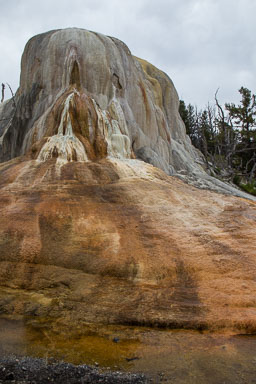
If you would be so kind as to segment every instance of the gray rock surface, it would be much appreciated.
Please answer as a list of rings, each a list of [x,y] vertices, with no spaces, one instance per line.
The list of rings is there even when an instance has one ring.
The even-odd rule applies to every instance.
[[[13,100],[7,101],[0,106],[0,163],[21,155],[30,154],[39,161],[44,161],[51,157],[57,156],[61,162],[70,161],[88,161],[103,157],[138,158],[160,168],[170,175],[177,175],[184,180],[202,188],[208,188],[245,197],[248,195],[207,175],[204,170],[203,155],[193,147],[178,112],[179,99],[173,83],[167,75],[149,63],[133,56],[126,45],[118,39],[81,29],[71,28],[62,30],[56,30],[38,35],[29,40],[22,55],[20,86]]]

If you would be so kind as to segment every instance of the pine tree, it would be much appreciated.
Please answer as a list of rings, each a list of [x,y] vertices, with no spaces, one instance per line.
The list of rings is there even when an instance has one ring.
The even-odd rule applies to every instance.
[[[249,192],[256,194],[256,97],[248,88],[242,87],[238,90],[242,97],[240,104],[226,103],[225,108],[221,106],[217,98],[217,91],[215,95],[215,107],[208,104],[207,109],[198,111],[197,107],[190,104],[187,107],[183,100],[180,101],[180,114],[186,127],[186,132],[190,137],[193,145],[199,149],[204,155],[207,163],[210,160],[215,170],[225,168],[225,174],[229,175],[230,179],[235,180],[238,184]],[[243,183],[237,180],[243,181]]]

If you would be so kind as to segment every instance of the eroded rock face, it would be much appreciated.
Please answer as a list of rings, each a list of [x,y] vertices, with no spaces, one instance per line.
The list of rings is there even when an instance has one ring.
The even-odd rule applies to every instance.
[[[80,29],[70,29],[50,32],[34,37],[28,42],[22,60],[21,85],[14,99],[1,104],[0,147],[0,235],[0,313],[15,316],[39,316],[65,322],[73,326],[85,322],[140,324],[213,329],[226,327],[245,332],[256,331],[255,295],[256,291],[255,251],[256,247],[256,209],[255,202],[191,187],[169,174],[180,171],[180,177],[186,174],[203,187],[214,188],[218,191],[237,192],[230,187],[207,176],[199,164],[201,155],[192,147],[178,113],[178,96],[169,78],[150,64],[132,57],[127,47],[118,40]],[[146,164],[137,157],[155,165]]]
[[[204,170],[204,160],[202,154],[191,145],[191,141],[185,133],[185,127],[178,113],[179,99],[172,82],[166,74],[147,62],[132,56],[126,45],[117,39],[80,29],[73,28],[53,31],[33,37],[27,44],[22,58],[20,87],[14,98],[0,105],[0,162],[7,161],[15,157],[26,154],[41,161],[53,157],[58,158],[58,164],[68,161],[93,161],[104,158],[137,158],[154,165],[171,175],[176,175],[187,182],[198,187],[246,197],[246,194],[209,176]]]
[[[0,160],[5,161],[32,151],[41,160],[51,156],[57,156],[63,161],[77,158],[81,160],[109,157],[126,158],[138,157],[164,170],[168,174],[172,174],[175,170],[184,169],[190,170],[203,170],[195,161],[202,156],[194,149],[185,133],[184,125],[179,116],[178,111],[179,100],[175,89],[168,76],[150,64],[132,56],[128,48],[119,40],[84,30],[71,29],[52,31],[32,38],[27,44],[22,58],[20,87],[15,98],[15,104],[11,101],[2,106],[2,115],[8,119],[1,122],[0,131],[1,139]],[[63,157],[63,146],[69,154],[67,159]],[[80,142],[85,150],[82,154]]]

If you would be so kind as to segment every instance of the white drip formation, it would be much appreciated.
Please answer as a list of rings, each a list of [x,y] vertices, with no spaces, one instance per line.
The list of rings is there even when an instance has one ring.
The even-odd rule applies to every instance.
[[[84,147],[80,140],[73,133],[72,123],[69,111],[71,102],[73,103],[74,94],[79,92],[75,91],[68,96],[65,101],[57,134],[48,138],[41,150],[38,157],[38,161],[44,162],[51,158],[56,157],[57,159],[57,164],[62,165],[73,160],[84,162],[89,161]],[[109,112],[102,110],[95,101],[96,100],[92,99],[98,120],[98,128],[105,139],[107,143],[107,153],[109,158],[127,159],[131,159],[131,145],[123,113],[121,106],[117,105],[112,100],[112,108],[115,112],[115,117],[119,120],[111,119]],[[88,122],[89,128],[89,136],[93,141],[94,132],[94,128],[90,117]]]
[[[57,162],[61,165],[74,160],[84,162],[88,160],[84,147],[78,138],[73,134],[72,124],[69,112],[70,103],[73,103],[74,92],[69,95],[65,101],[60,123],[57,134],[49,138],[42,148],[39,154],[38,159],[40,161],[45,161],[53,157],[57,157]]]
[[[111,158],[127,159],[131,158],[131,145],[130,140],[127,134],[123,134],[121,131],[119,124],[117,120],[112,120],[112,122],[108,116],[108,112],[100,109],[94,99],[93,101],[94,107],[97,114],[98,120],[98,127],[107,142],[107,149],[108,157]],[[125,132],[127,133],[127,127]],[[120,116],[121,121],[122,116]]]

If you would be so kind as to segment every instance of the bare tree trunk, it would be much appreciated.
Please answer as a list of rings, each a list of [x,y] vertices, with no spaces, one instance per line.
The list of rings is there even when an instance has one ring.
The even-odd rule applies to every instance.
[[[6,84],[2,83],[2,94],[1,103],[4,101],[4,97],[5,85]]]
[[[10,85],[7,83],[8,86],[12,95],[12,101],[15,108],[16,106],[15,99],[14,98],[14,94]]]
[[[204,130],[202,128],[201,133],[202,143],[202,147],[203,151],[202,151],[205,157],[207,167],[209,166],[208,163],[208,147],[206,138]]]
[[[252,183],[252,178],[253,180],[254,173],[256,170],[256,162],[254,162],[254,164],[250,173],[249,179],[249,183]]]

